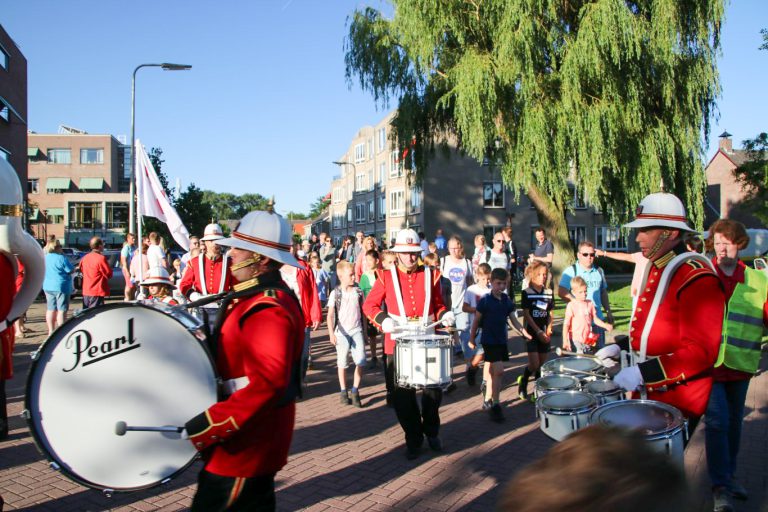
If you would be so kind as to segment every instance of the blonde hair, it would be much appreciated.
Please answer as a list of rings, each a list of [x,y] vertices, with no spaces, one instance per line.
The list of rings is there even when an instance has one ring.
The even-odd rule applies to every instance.
[[[424,261],[425,265],[431,266],[433,267],[437,265],[439,260],[439,258],[437,254],[433,253],[429,253],[424,257]]]
[[[57,252],[57,248],[60,248],[60,244],[58,240],[54,238],[51,238],[46,244],[44,250],[45,253],[50,253]]]
[[[343,271],[353,270],[354,269],[354,265],[350,262],[346,260],[342,260],[338,262],[336,266],[337,274],[341,273]]]
[[[525,275],[526,279],[531,280],[533,275],[539,268],[543,267],[549,270],[547,264],[541,261],[537,260],[533,260],[525,269]]]
[[[581,277],[580,276],[576,276],[571,279],[570,284],[570,289],[573,290],[575,286],[576,287],[581,288],[587,288],[587,284],[585,280]]]

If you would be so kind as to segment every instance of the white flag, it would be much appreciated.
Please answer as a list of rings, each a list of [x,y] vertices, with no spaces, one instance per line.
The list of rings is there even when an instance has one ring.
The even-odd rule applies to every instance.
[[[174,239],[185,251],[189,251],[189,233],[176,211],[169,201],[147,154],[139,140],[135,140],[135,147],[137,206],[138,215],[153,217],[165,223]]]

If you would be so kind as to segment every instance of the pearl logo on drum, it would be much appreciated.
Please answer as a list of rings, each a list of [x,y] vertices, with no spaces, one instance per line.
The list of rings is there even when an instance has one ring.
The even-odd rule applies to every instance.
[[[94,342],[92,334],[88,330],[82,329],[76,331],[70,334],[65,342],[65,348],[72,350],[74,361],[73,365],[69,368],[62,369],[63,372],[70,372],[79,367],[83,367],[138,348],[141,346],[134,337],[134,319],[130,318],[127,322],[127,335],[119,336],[109,340],[99,342],[98,340]]]

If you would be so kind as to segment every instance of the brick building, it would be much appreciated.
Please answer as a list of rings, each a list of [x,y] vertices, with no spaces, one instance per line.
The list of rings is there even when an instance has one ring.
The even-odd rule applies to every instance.
[[[16,171],[22,184],[26,183],[27,167],[26,163],[27,131],[27,63],[26,59],[4,28],[0,24],[0,158],[7,160]]]

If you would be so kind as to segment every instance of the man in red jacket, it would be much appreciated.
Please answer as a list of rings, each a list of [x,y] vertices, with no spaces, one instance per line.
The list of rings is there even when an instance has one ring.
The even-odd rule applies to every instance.
[[[375,283],[363,305],[363,310],[368,320],[385,334],[384,352],[388,355],[385,376],[393,389],[391,400],[393,404],[400,424],[404,432],[407,450],[406,456],[409,460],[418,457],[425,435],[431,450],[442,451],[442,443],[438,436],[440,424],[439,409],[442,398],[442,388],[424,388],[422,396],[422,407],[420,412],[415,395],[415,389],[395,386],[394,379],[395,363],[393,355],[395,351],[395,340],[392,335],[396,327],[415,322],[424,326],[440,319],[444,325],[452,325],[455,321],[453,313],[445,307],[442,297],[439,271],[417,264],[421,250],[419,237],[413,229],[404,229],[398,233],[392,251],[396,253],[399,261],[388,270],[379,272]],[[386,311],[381,307],[386,303]]]
[[[82,293],[83,297],[83,309],[94,308],[103,305],[105,301],[105,297],[109,296],[110,291],[108,281],[112,277],[113,272],[106,257],[103,254],[104,245],[102,240],[98,237],[93,237],[89,244],[91,251],[83,257],[79,264],[83,277]]]
[[[223,382],[225,398],[186,423],[186,432],[195,447],[202,452],[205,465],[199,476],[198,487],[192,506],[192,512],[219,510],[275,510],[274,476],[286,463],[295,421],[295,397],[300,388],[300,365],[305,322],[296,298],[280,277],[281,265],[299,265],[290,253],[291,229],[286,221],[274,213],[261,211],[248,213],[229,237],[216,242],[230,247],[234,287],[222,304],[223,319],[216,355],[216,368]]]
[[[232,278],[230,272],[230,264],[227,253],[222,254],[222,248],[216,243],[224,238],[222,228],[217,224],[213,223],[206,226],[202,240],[205,246],[205,251],[195,258],[190,258],[188,262],[189,268],[185,271],[178,289],[182,294],[193,301],[205,296],[225,292],[231,290]]]
[[[14,330],[12,324],[8,318],[16,291],[15,284],[16,269],[14,263],[14,256],[0,249],[0,440],[7,438],[8,432],[7,410],[6,405],[5,382],[13,376],[12,354],[14,345]]]

